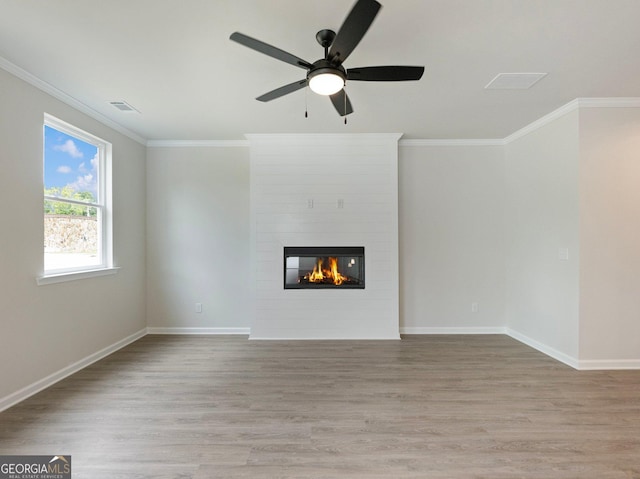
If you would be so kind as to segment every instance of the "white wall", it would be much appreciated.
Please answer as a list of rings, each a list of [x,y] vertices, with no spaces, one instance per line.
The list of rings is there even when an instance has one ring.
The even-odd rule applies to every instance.
[[[3,206],[3,219],[0,234],[0,355],[0,401],[19,391],[140,331],[145,328],[145,147],[118,133],[8,73],[0,69],[0,202]],[[43,119],[46,112],[113,143],[113,197],[114,261],[122,269],[115,275],[42,286],[36,286],[36,278],[43,273]]]
[[[579,164],[578,109],[573,111],[510,143],[506,146],[506,249],[506,317],[508,327],[515,336],[539,347],[549,353],[568,362],[578,357],[579,237],[579,205],[578,182]],[[569,260],[559,260],[559,249],[568,249]]]
[[[613,361],[615,366],[624,366],[625,361],[635,360],[636,368],[640,357],[640,108],[585,108],[580,110],[580,239],[580,358],[584,361]]]
[[[399,339],[398,286],[398,134],[340,135],[250,135],[251,157],[252,250],[254,254],[256,306],[251,331],[251,339]],[[366,289],[283,290],[283,250],[284,246],[363,246],[365,250]],[[338,208],[338,200],[343,200],[343,208]],[[313,200],[313,208],[308,207],[308,200]]]
[[[205,332],[225,332],[229,328],[237,332],[247,332],[252,318],[250,305],[249,208],[249,148],[229,147],[151,147],[148,151],[147,174],[147,223],[148,245],[147,304],[148,324],[152,331],[156,328],[203,328]],[[195,313],[195,303],[202,303],[202,313]]]
[[[505,256],[504,227],[504,152],[502,146],[434,146],[401,146],[399,159],[400,291],[401,331],[408,333],[483,332],[499,331],[505,326],[504,307],[504,260]],[[472,312],[472,303],[478,303],[478,312]]]

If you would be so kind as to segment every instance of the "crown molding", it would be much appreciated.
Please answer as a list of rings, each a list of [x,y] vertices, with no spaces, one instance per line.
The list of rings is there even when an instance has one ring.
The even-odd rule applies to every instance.
[[[505,145],[506,145],[531,133],[541,128],[567,114],[574,111],[580,107],[580,103],[579,99],[575,99],[533,122],[508,136],[503,139]]]
[[[146,139],[103,115],[70,95],[62,91],[0,56],[0,68],[46,93],[114,130],[145,146],[146,144]]]
[[[247,140],[149,140],[145,143],[147,147],[175,147],[179,148],[196,147],[249,147],[251,143]]]
[[[399,141],[399,146],[404,147],[414,147],[437,146],[501,146],[505,144],[503,139],[403,139]]]
[[[403,134],[401,133],[331,133],[325,134],[321,133],[301,134],[292,134],[288,133],[282,134],[261,134],[245,134],[245,136],[251,144],[260,143],[280,143],[285,142],[291,144],[297,144],[324,143],[329,139],[336,142],[353,143],[379,143],[398,142]]]
[[[640,98],[636,97],[607,97],[603,98],[578,98],[579,107],[588,108],[636,108],[640,107]]]
[[[202,147],[250,147],[252,140],[278,142],[290,140],[306,141],[319,139],[322,137],[326,140],[326,134],[309,135],[281,134],[247,134],[248,140],[148,140],[145,146],[152,147],[174,147],[179,148]],[[498,139],[400,139],[398,143],[400,147],[448,146],[504,146],[504,140]],[[374,139],[393,140],[397,139],[396,134],[386,135],[370,134],[354,134],[362,140],[368,139],[369,140]],[[339,139],[354,139],[354,136],[336,135],[328,134]]]
[[[569,113],[581,108],[636,108],[640,107],[640,98],[636,97],[612,97],[608,98],[577,98],[515,132],[503,139],[503,144],[507,145],[513,141],[523,137],[541,128],[555,120]]]

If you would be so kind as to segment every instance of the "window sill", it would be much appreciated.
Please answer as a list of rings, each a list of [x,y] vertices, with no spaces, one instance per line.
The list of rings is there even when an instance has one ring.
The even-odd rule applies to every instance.
[[[39,286],[44,285],[71,281],[115,274],[119,271],[120,267],[109,267],[111,268],[106,268],[73,272],[62,273],[46,275],[36,278],[37,283]]]

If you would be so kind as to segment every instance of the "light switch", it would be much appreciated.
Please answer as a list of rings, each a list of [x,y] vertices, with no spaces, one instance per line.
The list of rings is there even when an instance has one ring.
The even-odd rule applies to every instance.
[[[565,261],[569,260],[569,252],[568,248],[559,248],[558,252],[558,256],[559,260]]]

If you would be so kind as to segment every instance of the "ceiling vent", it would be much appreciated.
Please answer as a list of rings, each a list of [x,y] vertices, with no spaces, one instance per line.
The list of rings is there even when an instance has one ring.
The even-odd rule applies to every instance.
[[[497,89],[520,90],[528,89],[548,74],[546,73],[500,73],[484,87],[487,89]]]
[[[112,101],[108,103],[110,104],[119,110],[123,112],[137,113],[141,113],[138,110],[126,102],[122,101]]]

